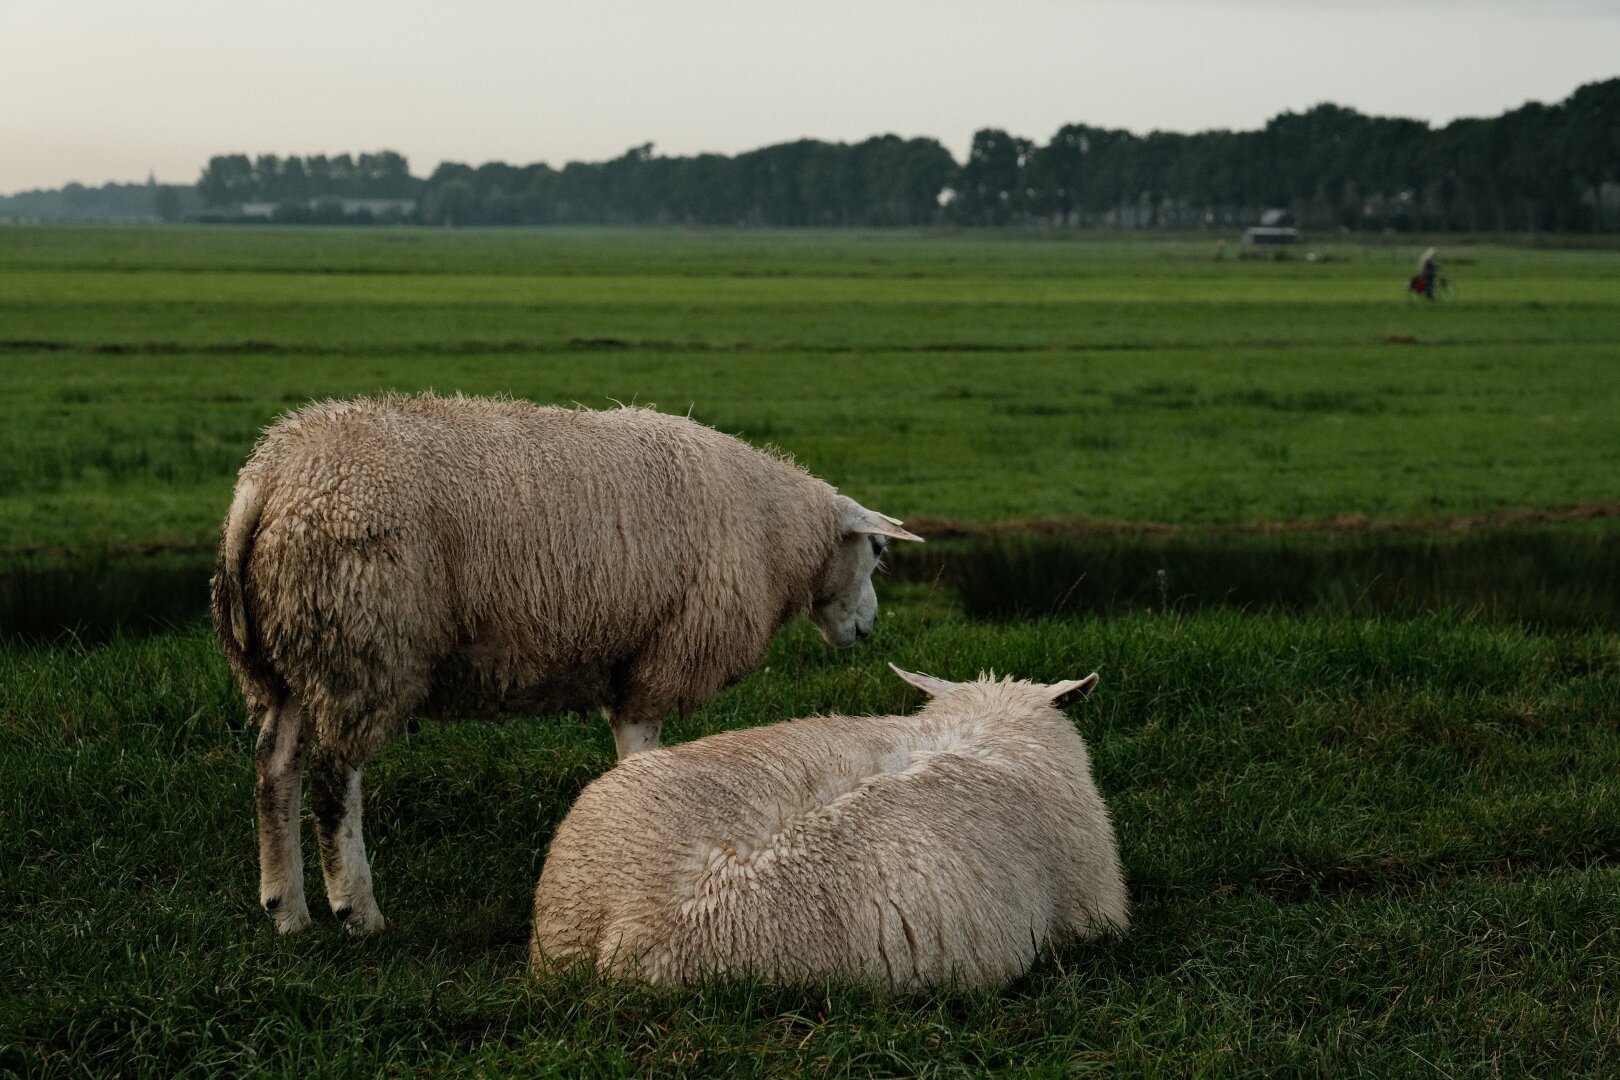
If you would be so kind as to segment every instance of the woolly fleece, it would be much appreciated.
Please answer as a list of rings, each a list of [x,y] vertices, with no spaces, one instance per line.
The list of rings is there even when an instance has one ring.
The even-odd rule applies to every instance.
[[[1052,701],[1065,688],[983,678],[974,683],[938,684],[938,697],[914,716],[820,717],[725,733],[634,756],[588,785],[556,833],[536,891],[532,966],[587,959],[614,973],[657,983],[690,981],[714,973],[755,974],[772,983],[845,976],[900,991],[948,982],[993,987],[1026,971],[1041,949],[1127,927],[1127,900],[1110,816],[1094,785],[1085,743]]]

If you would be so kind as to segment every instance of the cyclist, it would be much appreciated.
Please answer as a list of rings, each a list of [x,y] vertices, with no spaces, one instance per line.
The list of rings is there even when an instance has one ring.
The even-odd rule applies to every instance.
[[[1421,293],[1431,301],[1435,299],[1435,293],[1438,271],[1437,248],[1430,247],[1421,254],[1418,264],[1418,277],[1422,282]]]

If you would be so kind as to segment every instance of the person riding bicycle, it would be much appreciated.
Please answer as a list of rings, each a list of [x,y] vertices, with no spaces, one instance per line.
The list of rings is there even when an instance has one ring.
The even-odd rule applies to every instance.
[[[1430,247],[1421,254],[1418,264],[1418,277],[1422,282],[1421,293],[1431,301],[1435,299],[1435,289],[1438,276],[1437,248]]]

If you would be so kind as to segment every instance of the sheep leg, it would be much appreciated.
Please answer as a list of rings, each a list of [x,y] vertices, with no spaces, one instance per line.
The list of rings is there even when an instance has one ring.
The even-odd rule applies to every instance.
[[[301,777],[305,754],[302,708],[290,697],[270,708],[262,718],[256,750],[256,797],[261,878],[259,900],[281,933],[292,933],[305,929],[311,921],[305,899],[300,827]]]
[[[357,764],[321,745],[311,755],[311,801],[315,816],[327,898],[332,911],[350,933],[363,934],[380,931],[386,923],[373,895],[371,874],[363,844],[361,783],[364,763]]]
[[[664,710],[654,710],[643,707],[622,707],[603,710],[612,727],[618,760],[622,761],[633,754],[646,750],[658,748],[660,744],[660,736]]]

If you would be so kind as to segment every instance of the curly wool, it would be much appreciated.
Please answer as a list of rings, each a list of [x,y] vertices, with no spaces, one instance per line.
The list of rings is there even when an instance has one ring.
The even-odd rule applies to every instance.
[[[785,460],[694,422],[640,407],[600,411],[540,407],[512,400],[393,396],[310,405],[268,429],[240,474],[236,501],[223,530],[213,596],[216,629],[256,714],[274,706],[290,692],[310,714],[320,743],[362,761],[416,714],[583,710],[599,706],[651,715],[697,707],[757,664],[776,628],[809,607],[839,537],[833,488]]]
[[[536,892],[531,966],[586,959],[612,972],[657,983],[688,981],[716,973],[753,974],[773,982],[845,976],[898,992],[948,982],[991,987],[1025,972],[1042,948],[1127,927],[1127,903],[1113,827],[1093,782],[1085,743],[1041,686],[983,679],[956,685],[913,716],[819,717],[730,732],[630,757],[586,788],[554,837]]]

